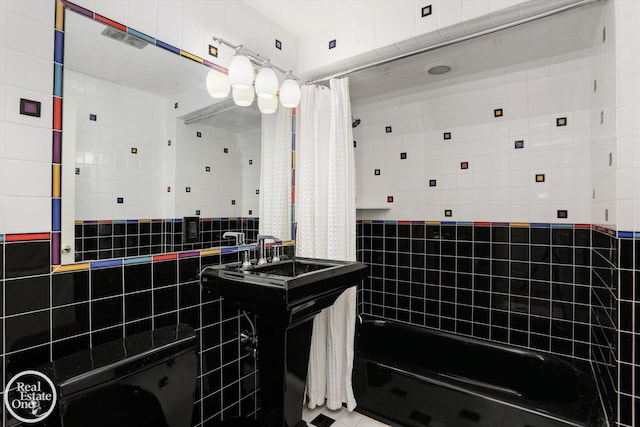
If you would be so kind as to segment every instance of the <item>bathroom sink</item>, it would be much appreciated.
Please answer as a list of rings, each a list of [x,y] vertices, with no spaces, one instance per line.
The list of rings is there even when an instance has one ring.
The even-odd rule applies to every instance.
[[[234,304],[238,309],[250,312],[257,316],[258,355],[262,425],[266,427],[302,427],[307,425],[302,419],[302,410],[310,348],[313,319],[322,309],[333,304],[345,289],[359,284],[366,276],[366,265],[362,263],[298,257],[294,259],[243,268],[241,262],[204,268],[201,274],[201,282],[204,290],[223,297],[225,302]]]
[[[233,302],[240,308],[259,313],[267,311],[272,312],[278,307],[292,315],[292,321],[311,315],[332,304],[340,293],[346,288],[359,284],[366,274],[366,265],[362,263],[321,259],[296,257],[295,259],[253,266],[243,271],[240,263],[236,263],[204,268],[201,278],[203,287],[207,288]]]

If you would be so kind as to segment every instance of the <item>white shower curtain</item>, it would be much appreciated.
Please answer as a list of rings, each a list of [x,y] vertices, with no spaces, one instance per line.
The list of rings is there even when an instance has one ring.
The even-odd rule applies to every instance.
[[[291,240],[291,191],[292,111],[287,108],[281,108],[273,115],[262,115],[262,129],[261,152],[262,165],[261,170],[259,220],[259,234],[271,235],[284,240]]]
[[[303,86],[298,118],[296,214],[297,223],[296,244],[296,255],[351,261],[356,261],[355,234],[355,172],[348,78],[330,80],[330,89],[314,86]],[[328,409],[339,409],[344,401],[349,411],[356,407],[351,382],[356,311],[356,287],[351,287],[340,296],[333,306],[320,313],[314,320],[307,385],[308,407],[313,408],[326,402]]]

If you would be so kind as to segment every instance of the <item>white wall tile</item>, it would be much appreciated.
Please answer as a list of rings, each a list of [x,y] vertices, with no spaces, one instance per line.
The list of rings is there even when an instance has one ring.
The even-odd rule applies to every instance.
[[[52,66],[51,61],[10,49],[6,49],[6,68],[5,81],[7,85],[28,89],[34,91],[46,93],[51,93],[53,85]]]
[[[51,164],[5,159],[1,173],[3,176],[3,185],[2,194],[7,196],[22,197],[47,197],[51,195]]]
[[[9,159],[40,162],[46,163],[51,162],[52,155],[51,130],[49,129],[12,123],[6,123],[6,126],[0,122],[0,135],[3,142],[0,146],[0,157]]]
[[[6,47],[26,54],[36,56],[48,60],[52,60],[53,39],[54,35],[53,20],[51,24],[44,24],[13,12],[7,10],[6,37]]]
[[[54,21],[55,13],[55,2],[51,1],[40,1],[36,2],[32,1],[16,0],[8,0],[6,3],[7,10],[25,17],[46,26],[51,26]]]
[[[181,47],[181,26],[176,24],[182,20],[182,11],[181,2],[167,1],[158,1],[156,5],[156,38],[164,42],[177,47]]]
[[[562,83],[551,87],[548,67],[537,62],[485,75],[474,81],[447,84],[407,95],[389,96],[383,101],[378,100],[357,102],[353,110],[364,118],[360,131],[359,146],[365,151],[358,159],[367,159],[367,175],[375,166],[383,170],[384,179],[359,188],[358,200],[370,198],[370,193],[380,190],[395,196],[402,191],[402,200],[424,199],[426,203],[439,205],[435,218],[419,217],[424,210],[417,202],[414,206],[395,203],[383,216],[388,219],[402,219],[408,216],[428,220],[444,220],[442,209],[454,209],[454,220],[537,222],[558,222],[556,214],[557,209],[568,209],[571,221],[589,222],[590,209],[582,210],[591,203],[590,97],[581,97],[582,103],[574,103],[572,76],[584,73],[584,62],[579,58],[556,62],[555,69],[563,69]],[[570,102],[558,114],[548,96],[561,87]],[[537,114],[532,116],[528,110],[530,92],[545,101],[539,103]],[[556,127],[555,119],[561,116],[567,117],[569,126],[560,128]],[[525,140],[525,149],[514,150],[515,139]],[[492,111],[502,107],[506,116],[494,119]],[[535,183],[535,176],[538,172],[546,175],[545,183]],[[384,135],[383,129],[386,124],[393,126],[393,133]],[[444,131],[453,133],[451,141],[444,141],[442,135]],[[398,161],[399,152],[408,152],[408,160]],[[437,188],[427,187],[429,179],[437,179]],[[469,170],[461,171],[461,161],[469,161]],[[372,152],[379,153],[373,161]]]
[[[51,230],[51,201],[50,197],[0,197],[0,208],[3,212],[0,217],[5,222],[0,225],[0,232],[8,234],[13,233],[46,232]]]
[[[127,5],[127,25],[136,30],[155,38],[156,36],[156,0],[137,0],[133,1],[129,1]]]

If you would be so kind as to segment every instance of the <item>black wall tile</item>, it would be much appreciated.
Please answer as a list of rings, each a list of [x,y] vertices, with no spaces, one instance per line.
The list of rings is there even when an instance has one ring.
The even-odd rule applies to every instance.
[[[54,309],[52,311],[52,338],[55,340],[63,339],[89,332],[89,303],[81,303]]]
[[[61,273],[52,275],[51,279],[52,283],[52,302],[54,306],[57,306],[85,301],[89,299],[89,271],[77,271],[75,272]]]
[[[91,295],[92,299],[107,297],[122,294],[123,292],[123,269],[121,265],[117,267],[113,267],[96,269],[91,269]]]
[[[5,280],[5,297],[6,315],[11,315],[48,308],[49,304],[50,281],[50,277],[48,276],[38,276],[9,280]]]
[[[157,262],[153,264],[153,287],[155,288],[170,285],[177,284],[177,261],[173,260],[167,261]]]
[[[125,293],[151,289],[152,280],[152,263],[145,263],[143,264],[133,264],[124,266],[124,285]]]
[[[48,274],[50,271],[50,243],[47,241],[36,241],[34,242],[5,242],[4,246],[5,256],[4,264],[5,266],[5,278],[12,278],[43,274]]]
[[[105,328],[111,326],[120,324],[123,322],[122,297],[116,297],[112,298],[109,298],[96,301],[92,301],[91,312],[91,329],[94,330]]]
[[[49,311],[45,310],[37,312],[8,317],[5,320],[5,352],[11,352],[35,346],[49,342],[50,324]],[[32,365],[33,368],[38,365]]]

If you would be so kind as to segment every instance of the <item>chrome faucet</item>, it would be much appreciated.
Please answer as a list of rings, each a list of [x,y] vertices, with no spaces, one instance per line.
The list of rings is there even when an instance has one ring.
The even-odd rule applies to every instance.
[[[225,232],[222,237],[225,239],[228,238],[235,238],[238,249],[241,249],[241,245],[245,245],[245,234],[241,232]],[[249,256],[249,250],[246,249],[242,250],[243,254],[242,270],[250,269],[251,263]]]
[[[273,236],[269,235],[258,235],[257,237],[259,254],[258,265],[261,265],[267,263],[267,258],[266,260],[265,252],[267,240],[269,240],[275,243],[277,242],[281,242],[281,240]]]
[[[240,245],[244,244],[245,234],[241,232],[232,232],[228,231],[223,234],[223,239],[231,238],[235,238],[236,240],[236,245]]]

